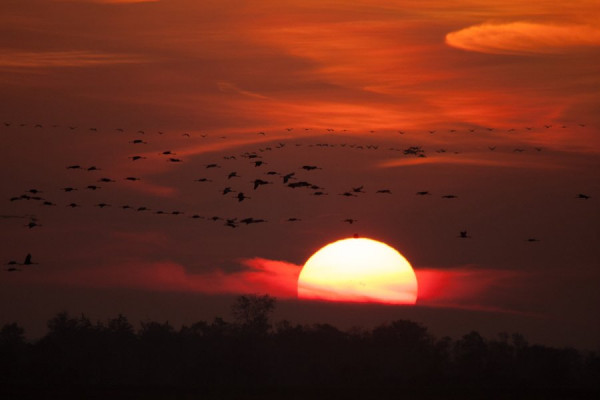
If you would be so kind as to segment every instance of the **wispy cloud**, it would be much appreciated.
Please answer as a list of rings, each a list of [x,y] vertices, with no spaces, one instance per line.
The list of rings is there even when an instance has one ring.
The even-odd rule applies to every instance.
[[[561,165],[548,162],[543,162],[532,160],[518,160],[506,158],[498,159],[465,157],[464,155],[460,157],[436,157],[402,158],[385,161],[378,165],[383,168],[402,167],[430,164],[446,164],[472,166],[502,167],[515,168],[527,168],[552,169],[563,168]]]
[[[170,292],[194,292],[210,294],[218,294],[265,293],[282,298],[295,298],[297,294],[296,283],[301,267],[284,261],[271,260],[260,258],[240,260],[242,267],[239,271],[228,273],[218,269],[210,271],[197,273],[188,271],[183,265],[169,261],[150,262],[136,261],[125,262],[117,265],[98,266],[87,269],[77,269],[61,276],[37,276],[45,282],[53,279],[55,283],[86,287],[115,287],[141,289]]]
[[[56,51],[34,52],[5,50],[0,52],[0,67],[17,68],[73,67],[86,67],[103,65],[140,63],[148,60],[140,56],[128,54],[107,53],[88,51]]]
[[[516,271],[482,268],[475,266],[466,266],[449,269],[419,269],[415,271],[419,284],[419,292],[417,305],[429,307],[452,308],[498,312],[517,313],[522,314],[523,310],[515,310],[503,304],[507,292],[513,292],[516,287],[525,280],[527,274]]]
[[[161,0],[53,0],[56,2],[77,2],[92,3],[113,4],[118,4],[137,3],[158,2]]]
[[[584,47],[600,47],[600,29],[594,26],[573,24],[564,25],[518,21],[514,22],[497,24],[491,23],[485,23],[469,27],[446,34],[446,43],[451,46],[465,50],[485,53],[502,54],[542,54],[565,53]]]

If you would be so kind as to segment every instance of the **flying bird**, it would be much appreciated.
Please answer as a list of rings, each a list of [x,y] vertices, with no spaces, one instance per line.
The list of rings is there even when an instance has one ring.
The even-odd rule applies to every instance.
[[[222,195],[225,195],[229,193],[235,192],[231,187],[227,187],[222,190]]]
[[[301,182],[296,182],[290,183],[286,186],[293,188],[304,187],[309,187],[313,185],[308,182],[304,181],[299,181]]]
[[[273,183],[271,182],[266,181],[259,179],[255,179],[253,183],[254,185],[254,190],[256,190],[259,186]]]
[[[285,184],[296,174],[293,172],[288,174],[287,174],[282,177],[283,179],[283,183]]]
[[[322,169],[323,168],[311,165],[305,165],[301,167],[303,169],[307,171],[310,171],[318,169]]]
[[[467,231],[460,231],[459,234],[459,238],[470,238],[470,236],[468,236]]]
[[[266,222],[266,220],[262,219],[255,219],[251,217],[250,218],[246,218],[239,221],[242,223],[249,224],[255,223],[259,223]]]
[[[245,196],[243,192],[239,192],[237,196],[238,202],[241,202],[247,199],[251,199],[249,198],[251,197]]]

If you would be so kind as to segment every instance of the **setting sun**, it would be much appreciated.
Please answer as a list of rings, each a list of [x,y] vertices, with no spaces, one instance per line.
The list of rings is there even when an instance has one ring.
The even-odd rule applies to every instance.
[[[335,301],[368,302],[375,302],[395,304],[415,304],[418,290],[416,277],[411,265],[398,251],[383,243],[375,240],[363,238],[349,238],[330,243],[322,248],[310,257],[305,264],[298,278],[298,298]]]

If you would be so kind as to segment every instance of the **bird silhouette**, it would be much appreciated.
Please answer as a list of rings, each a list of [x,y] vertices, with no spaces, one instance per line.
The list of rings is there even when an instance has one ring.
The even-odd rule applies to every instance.
[[[352,192],[357,193],[366,193],[363,191],[363,187],[365,186],[360,186],[358,187],[354,187],[352,188]]]
[[[445,195],[441,196],[442,198],[447,199],[456,199],[458,196],[450,194],[449,195]]]
[[[213,181],[207,178],[199,178],[194,181],[201,182],[211,182]]]
[[[247,199],[250,199],[250,197],[246,196],[245,195],[243,192],[239,192],[237,196],[238,202],[241,202]]]
[[[129,142],[129,143],[134,144],[146,144],[148,143],[141,139],[136,139],[134,140]]]
[[[419,195],[421,196],[426,195],[430,195],[432,194],[428,191],[419,191],[415,193],[417,194],[415,195]]]
[[[470,238],[470,236],[468,236],[467,231],[460,231],[459,234],[459,238]]]
[[[101,182],[110,183],[115,182],[115,180],[112,180],[114,179],[103,177],[105,178],[101,178],[97,181],[99,182]]]
[[[146,157],[137,155],[134,156],[128,157],[132,159],[132,161],[136,161],[142,159],[146,159]]]
[[[39,263],[36,263],[32,262],[32,255],[29,253],[28,253],[25,258],[23,265],[35,265]]]
[[[259,179],[255,179],[253,183],[254,185],[254,190],[256,190],[259,186],[273,183],[271,182],[266,181]]]
[[[137,177],[132,177],[130,176],[125,178],[124,179],[124,180],[133,181],[138,181],[142,179]]]
[[[178,163],[182,162],[182,160],[178,158],[168,158],[167,162]]]
[[[250,224],[257,223],[262,223],[267,221],[263,219],[255,219],[251,217],[250,218],[246,218],[239,221],[242,223],[244,223],[248,225]]]
[[[67,166],[66,169],[81,169],[83,168],[79,165],[69,165],[71,166]]]
[[[60,189],[64,191],[66,192],[70,192],[75,191],[78,189],[71,187],[66,187],[64,188]]]
[[[227,187],[223,189],[221,193],[223,194],[221,195],[225,195],[229,193],[235,192],[231,187]]]
[[[312,186],[313,185],[308,182],[304,181],[301,181],[297,182],[289,183],[287,186],[291,188],[308,187]]]
[[[318,170],[316,169],[321,169],[323,168],[312,165],[303,165],[301,168],[307,171]]]
[[[285,184],[296,174],[293,172],[288,174],[287,174],[282,177],[283,179],[283,183]]]
[[[207,164],[206,163],[205,168],[209,169],[210,168],[221,168],[218,164],[214,163],[210,163],[212,164]]]
[[[586,200],[591,198],[592,197],[586,194],[580,193],[576,195],[576,198],[581,199],[586,199]]]
[[[391,190],[387,189],[379,189],[381,190],[377,190],[376,193],[388,194],[392,194]]]
[[[232,218],[234,219],[227,219],[225,225],[226,226],[233,228],[236,228],[237,226],[236,222],[237,218]]]
[[[236,171],[234,171],[230,173],[229,174],[227,179],[230,179],[236,177],[240,177],[239,174],[238,176]]]
[[[89,185],[85,188],[92,190],[97,190],[101,188],[100,186],[93,185]]]
[[[342,221],[350,224],[352,224],[358,221],[356,219],[348,218]]]
[[[95,166],[91,166],[87,168],[87,171],[98,171],[101,169]]]
[[[30,229],[37,227],[43,226],[39,224],[38,224],[36,220],[32,220],[26,225],[24,225]]]

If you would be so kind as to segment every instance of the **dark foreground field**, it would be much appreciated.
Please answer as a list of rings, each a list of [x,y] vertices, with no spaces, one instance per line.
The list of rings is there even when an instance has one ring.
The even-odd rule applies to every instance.
[[[26,341],[23,329],[16,324],[7,324],[0,330],[0,398],[23,398],[142,399],[309,399],[314,398],[453,399],[474,398],[573,399],[596,398],[600,393],[600,356],[596,353],[584,352],[569,348],[561,349],[529,344],[520,334],[502,334],[492,340],[484,338],[474,331],[456,340],[432,337],[425,326],[406,320],[398,320],[369,330],[341,331],[328,324],[304,326],[281,322],[271,327],[268,317],[274,306],[274,298],[241,296],[233,307],[233,323],[218,318],[211,322],[200,322],[176,329],[168,323],[146,322],[137,331],[123,315],[102,323],[92,323],[86,316],[72,317],[65,313],[58,314],[48,322],[48,334],[34,342]]]

